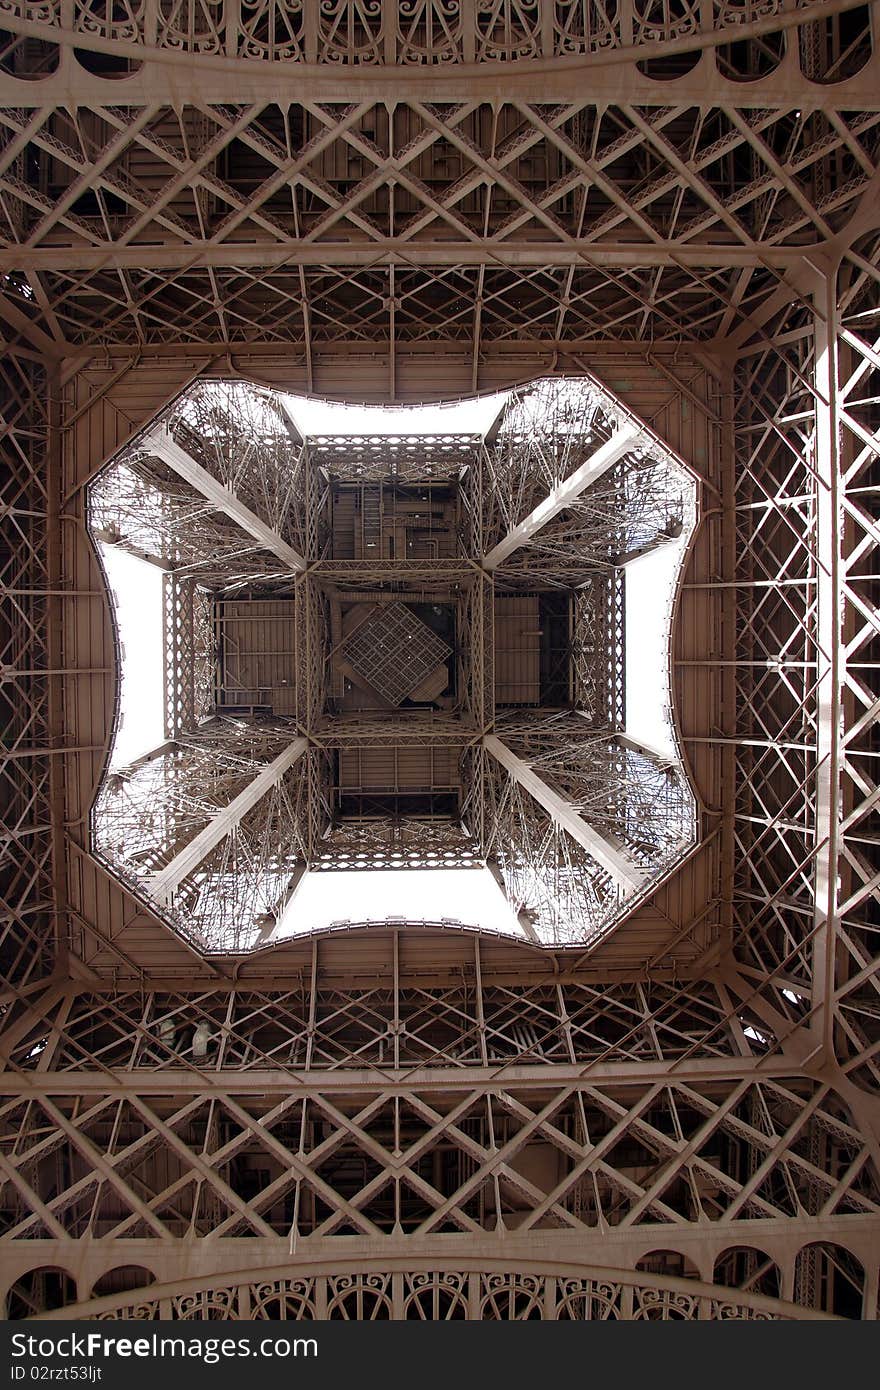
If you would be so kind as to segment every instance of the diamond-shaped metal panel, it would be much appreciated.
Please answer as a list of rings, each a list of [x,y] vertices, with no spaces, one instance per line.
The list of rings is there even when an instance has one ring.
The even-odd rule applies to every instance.
[[[343,644],[342,649],[349,663],[370,685],[376,692],[393,705],[399,705],[451,653],[451,648],[422,622],[402,603],[394,603],[381,608],[364,621]]]

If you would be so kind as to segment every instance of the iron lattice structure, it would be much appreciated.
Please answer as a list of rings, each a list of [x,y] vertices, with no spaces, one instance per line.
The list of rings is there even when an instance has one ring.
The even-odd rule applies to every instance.
[[[878,80],[874,4],[621,4],[614,10],[562,3],[362,8],[353,1],[168,10],[159,6],[19,5],[12,0],[0,41],[3,379],[0,667],[4,738],[0,916],[4,1268],[10,1313],[161,1316],[416,1317],[877,1317],[880,1129],[877,1101],[877,482]],[[441,924],[357,927],[233,957],[205,954],[96,859],[87,831],[113,728],[117,659],[104,580],[85,527],[88,484],[198,380],[239,377],[282,389],[385,402],[451,397],[591,370],[699,474],[702,522],[689,550],[672,633],[670,688],[700,816],[701,844],[590,948],[503,940]],[[296,579],[293,555],[327,557],[327,476],[309,500],[307,468],[293,485],[299,530],[278,529],[277,491],[240,493],[238,519],[198,503],[223,564],[189,575],[190,594],[214,592],[238,528],[237,576],[272,577],[315,666],[332,618]],[[577,602],[595,615],[572,655],[579,690],[596,688],[595,633],[623,634],[595,582]],[[204,715],[206,644],[192,637],[202,673],[169,697],[171,738]],[[332,749],[310,745],[295,762],[312,808],[333,794]],[[174,496],[175,479],[155,454],[141,456],[130,496]],[[542,808],[493,770],[494,786],[540,841]],[[556,912],[565,860],[549,849],[539,867],[543,910]],[[461,509],[461,535],[480,535],[482,482]],[[304,847],[317,863],[331,841],[310,810]],[[498,862],[528,910],[526,864]],[[309,78],[309,102],[289,101],[290,66]],[[171,510],[183,546],[191,493]],[[223,487],[217,450],[195,461]],[[320,712],[309,699],[285,717],[312,722]],[[462,811],[484,816],[468,781]]]
[[[384,867],[499,862],[501,883],[533,941],[593,941],[697,840],[692,797],[676,756],[658,762],[623,746],[623,651],[609,631],[622,605],[625,563],[636,531],[643,551],[694,525],[694,482],[658,439],[594,380],[547,378],[505,400],[490,439],[474,436],[301,436],[285,398],[241,385],[203,383],[118,457],[89,490],[91,535],[163,566],[166,590],[165,688],[171,746],[106,782],[95,809],[93,849],[109,866],[164,907],[204,949],[239,950],[261,941],[284,880],[309,867],[373,867],[384,840]],[[533,593],[528,611],[540,614],[541,592],[566,593],[564,649],[555,655],[559,709],[546,710],[549,675],[534,687],[531,714],[495,720],[493,672],[495,592]],[[248,537],[259,539],[271,570],[242,577],[237,564]],[[416,613],[434,613],[456,613],[446,641]],[[480,550],[461,553],[470,532],[460,518],[477,514]],[[289,715],[288,731],[258,723],[268,710]],[[431,530],[440,505],[451,513],[449,527]],[[409,823],[422,845],[401,855]],[[548,665],[551,654],[532,641],[532,662]],[[150,490],[132,499],[132,481],[146,476]],[[316,556],[308,553],[308,536],[328,538]],[[216,547],[220,526],[231,536],[229,554]],[[284,762],[283,749],[297,745],[296,767]],[[247,690],[240,681],[246,671],[263,684]],[[324,512],[310,514],[311,497],[324,497]],[[369,697],[352,707],[352,685]],[[543,635],[519,624],[523,641]],[[287,566],[287,599],[276,568]],[[353,505],[354,537],[343,524]],[[254,758],[254,737],[270,752]],[[455,694],[435,705],[454,678]],[[194,561],[203,543],[207,569]],[[171,474],[168,502],[160,489]],[[333,503],[323,479],[333,477]]]

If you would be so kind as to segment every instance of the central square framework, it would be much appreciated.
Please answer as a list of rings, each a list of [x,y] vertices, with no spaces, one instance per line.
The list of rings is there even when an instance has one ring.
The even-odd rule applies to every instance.
[[[344,642],[342,649],[354,669],[391,705],[398,706],[407,698],[417,698],[426,682],[442,665],[452,649],[434,633],[403,603],[396,602],[377,609],[370,613]],[[445,674],[439,689],[446,688]]]

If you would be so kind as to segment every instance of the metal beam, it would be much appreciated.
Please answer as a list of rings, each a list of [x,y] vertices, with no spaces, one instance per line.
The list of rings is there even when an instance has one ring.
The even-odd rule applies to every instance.
[[[241,821],[269,790],[279,782],[284,774],[307,749],[307,740],[299,736],[272,762],[264,767],[247,787],[226,807],[219,810],[193,840],[187,845],[160,871],[147,881],[147,890],[154,899],[164,903],[169,902],[176,888]]]
[[[635,443],[643,431],[636,423],[629,421],[619,427],[605,443],[598,449],[519,523],[481,560],[486,570],[494,570],[518,548],[528,543],[536,533],[573,502],[623,456]]]
[[[150,269],[178,272],[204,268],[267,269],[290,266],[352,268],[398,265],[404,268],[478,266],[543,269],[552,266],[580,268],[585,265],[614,268],[671,267],[689,266],[725,269],[731,266],[759,267],[766,263],[782,270],[794,269],[803,256],[802,248],[762,247],[758,250],[734,243],[684,244],[669,241],[601,243],[584,239],[534,241],[496,240],[485,238],[414,242],[398,238],[364,238],[347,241],[298,242],[293,250],[289,241],[201,242],[120,246],[112,243],[91,246],[64,244],[0,249],[0,274],[18,271],[73,272]]]
[[[543,808],[557,824],[576,840],[611,876],[627,895],[638,891],[645,878],[645,871],[631,860],[628,855],[585,820],[576,809],[542,780],[530,765],[517,756],[496,735],[487,735],[483,741],[483,746]]]
[[[532,1090],[545,1093],[548,1087],[569,1085],[642,1087],[653,1083],[711,1085],[749,1079],[755,1082],[792,1077],[792,1057],[780,1053],[765,1056],[675,1056],[662,1060],[646,1057],[638,1061],[601,1060],[570,1063],[536,1063],[515,1058],[486,1065],[451,1066],[439,1063],[407,1068],[405,1082],[394,1083],[404,1090],[430,1095],[491,1093],[515,1083],[519,1094]],[[8,1071],[0,1074],[0,1099],[30,1098],[45,1091],[56,1097],[73,1095],[124,1097],[130,1089],[143,1096],[154,1095],[187,1101],[198,1088],[188,1067],[153,1067],[99,1071],[72,1069],[42,1073]],[[247,1097],[296,1094],[310,1098],[313,1094],[375,1095],[377,1082],[373,1065],[303,1068],[293,1067],[220,1068],[213,1059],[207,1070],[217,1076],[224,1092]]]
[[[815,833],[812,1002],[824,1046],[831,1052],[832,1043],[835,954],[840,919],[838,865],[840,834],[840,734],[843,685],[841,669],[841,547],[843,532],[840,503],[840,434],[836,329],[837,311],[834,280],[820,274],[814,295],[815,366],[816,584],[816,697]]]
[[[279,401],[284,421],[285,427],[291,440],[296,447],[302,447],[305,442],[305,438],[295,417],[288,404],[283,397],[279,397]]]
[[[617,104],[623,95],[637,108],[661,108],[671,100],[682,107],[704,102],[747,110],[800,108],[805,114],[821,109],[866,110],[876,105],[876,63],[870,62],[852,76],[830,84],[805,82],[796,63],[786,62],[745,82],[723,73],[709,52],[692,71],[664,84],[638,71],[635,63],[662,54],[712,48],[812,21],[810,10],[799,8],[767,14],[750,23],[720,24],[713,31],[683,33],[672,41],[608,47],[595,53],[563,55],[542,61],[502,62],[385,63],[254,61],[200,53],[187,43],[158,49],[144,43],[36,22],[10,10],[3,13],[5,30],[67,47],[128,56],[136,67],[125,79],[125,104],[128,109],[169,105],[185,96],[193,105],[229,103],[233,69],[236,101],[262,103],[289,101],[291,76],[295,77],[299,99],[315,104],[383,100],[390,81],[395,101],[422,99],[456,102],[490,101],[502,81],[506,94],[548,104],[582,100],[585,86],[596,105]],[[81,64],[64,62],[36,83],[12,74],[0,74],[0,106],[25,110],[60,105],[111,106],[121,98],[118,79],[99,76]],[[824,21],[832,14],[857,7],[864,0],[816,0],[811,9]],[[216,18],[217,30],[234,43],[239,19]]]
[[[641,739],[637,739],[625,732],[618,732],[615,737],[618,744],[622,747],[647,758],[659,766],[666,768],[677,764],[678,760],[675,754],[666,754],[652,744]]]
[[[296,574],[307,569],[307,561],[273,529],[246,506],[233,491],[222,484],[173,440],[168,431],[156,429],[143,436],[143,447],[173,470],[208,501],[231,519],[244,531],[277,556]]]
[[[644,544],[614,556],[614,563],[617,568],[623,568],[652,553],[662,546],[680,538],[683,528],[681,522],[675,522],[660,531]]]

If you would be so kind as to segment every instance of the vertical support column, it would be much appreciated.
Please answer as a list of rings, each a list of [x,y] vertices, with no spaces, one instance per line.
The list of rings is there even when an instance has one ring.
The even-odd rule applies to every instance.
[[[395,930],[392,937],[393,951],[393,1063],[395,1071],[399,1071],[401,1063],[400,1054],[400,980],[399,959],[400,943],[399,932]]]
[[[721,916],[728,938],[732,935],[734,920],[733,900],[736,859],[735,805],[736,785],[737,678],[736,664],[737,600],[735,587],[737,559],[735,396],[735,378],[733,361],[724,362],[720,415],[722,421],[718,445],[719,453],[721,508],[721,523],[719,528],[720,574],[723,586],[720,597],[721,619],[721,650],[727,663],[721,669],[719,678],[721,691],[720,723],[726,742],[715,751],[722,769],[721,786],[727,789],[721,803]]]
[[[558,1282],[556,1276],[548,1275],[544,1277],[544,1292],[542,1314],[544,1320],[551,1321],[556,1320],[557,1296],[557,1286]]]
[[[476,0],[461,0],[460,8],[461,24],[462,59],[465,64],[472,64],[476,58]]]
[[[305,1062],[305,1070],[310,1071],[313,1058],[314,1037],[316,1029],[317,995],[318,961],[318,938],[314,935],[312,943],[312,951],[309,994],[309,1013],[307,1029],[307,1044]],[[303,1130],[305,1122],[305,1114],[303,1120]]]
[[[484,1011],[480,943],[479,935],[475,935],[474,940],[475,964],[475,987],[476,1009],[480,1049],[480,1062],[483,1067],[488,1066],[488,1054],[486,1034],[486,1027]]]
[[[841,528],[839,428],[837,377],[836,263],[817,273],[813,298],[814,308],[816,424],[814,462],[816,496],[816,714],[815,829],[812,1003],[814,1014],[813,1029],[819,1032],[827,1057],[832,1056],[834,964],[839,907],[838,878],[841,687]]]
[[[65,730],[63,701],[64,635],[63,603],[60,596],[64,567],[64,540],[61,522],[61,503],[63,479],[61,449],[61,382],[57,364],[46,370],[46,405],[47,427],[46,454],[46,558],[47,670],[47,715],[49,747],[63,747]],[[64,970],[69,945],[66,932],[67,877],[67,857],[65,841],[65,758],[49,757],[48,782],[51,810],[55,969]]]
[[[876,1257],[872,1257],[865,1261],[865,1277],[862,1314],[862,1320],[869,1320],[876,1321],[878,1317],[878,1292],[880,1292],[880,1271]]]
[[[317,62],[318,50],[318,13],[320,0],[304,0],[303,19],[304,53],[305,63],[310,64]]]
[[[233,58],[237,57],[240,31],[240,0],[224,0],[224,7],[226,24],[224,37],[226,57]]]
[[[780,1286],[780,1297],[783,1302],[794,1302],[795,1264],[796,1255],[793,1245],[786,1257],[782,1259],[776,1257],[776,1261],[780,1268],[781,1273]]]
[[[328,1291],[326,1274],[320,1274],[315,1278],[314,1295],[315,1317],[317,1321],[328,1321]]]
[[[566,1007],[561,984],[557,980],[556,987],[557,1004],[562,1028],[565,1039],[569,1059],[572,1064],[576,1063],[576,1056],[574,1048],[570,1021]],[[579,1095],[579,1100],[583,1099]]]

